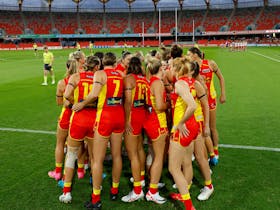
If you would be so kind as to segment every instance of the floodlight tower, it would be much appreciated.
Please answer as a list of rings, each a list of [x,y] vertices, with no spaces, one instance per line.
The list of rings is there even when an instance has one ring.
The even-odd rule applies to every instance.
[[[132,31],[131,30],[131,5],[134,1],[135,3],[135,0],[124,0],[128,3],[129,11],[128,26],[128,30]]]
[[[18,0],[19,11],[21,12],[22,10],[22,6],[23,0]]]
[[[209,10],[210,6],[210,0],[205,0],[205,3],[207,7],[207,12]]]
[[[107,32],[106,23],[106,3],[107,3],[111,0],[99,0],[103,5],[103,25],[102,32]]]
[[[48,4],[49,10],[50,13],[51,11],[51,9],[53,0],[46,0]]]
[[[157,9],[157,4],[158,4],[160,0],[152,0],[154,4],[154,13],[152,27],[155,32],[155,27],[154,29],[156,19]]]
[[[79,10],[79,5],[82,0],[72,0],[75,4],[76,2],[77,7],[76,5],[76,11],[78,14]]]

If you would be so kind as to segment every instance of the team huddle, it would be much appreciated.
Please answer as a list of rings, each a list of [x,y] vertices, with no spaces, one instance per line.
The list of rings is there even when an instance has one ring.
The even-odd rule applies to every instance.
[[[204,186],[197,197],[199,201],[207,200],[214,191],[211,176],[210,165],[217,165],[219,156],[218,149],[218,133],[216,127],[216,93],[214,85],[214,75],[218,76],[221,92],[219,100],[223,104],[226,100],[224,79],[220,70],[214,61],[204,59],[204,55],[196,46],[189,49],[187,55],[183,55],[183,49],[178,45],[174,45],[170,48],[162,47],[157,51],[152,51],[145,56],[140,51],[133,54],[127,51],[122,52],[122,58],[118,62],[115,53],[108,52],[104,54],[99,52],[86,57],[82,51],[71,53],[66,64],[67,69],[66,77],[58,82],[56,96],[57,104],[63,106],[58,122],[57,131],[57,142],[55,152],[55,169],[47,174],[58,181],[63,180],[63,193],[59,197],[59,202],[68,203],[72,201],[71,188],[76,160],[78,164],[77,174],[79,179],[84,177],[86,169],[90,166],[92,179],[92,191],[91,200],[84,204],[85,208],[97,210],[102,208],[101,197],[103,174],[103,164],[107,149],[110,148],[112,157],[112,183],[110,191],[110,200],[118,200],[120,179],[122,171],[122,146],[123,140],[131,166],[133,190],[120,199],[124,202],[132,202],[145,198],[158,204],[163,204],[168,200],[159,194],[160,182],[164,161],[168,160],[168,169],[173,178],[175,183],[173,187],[178,189],[179,193],[171,193],[169,197],[183,203],[186,210],[194,210],[189,191],[193,179],[192,156],[194,156],[198,164],[204,180]],[[144,135],[148,138],[149,150],[147,157],[143,147]],[[149,178],[149,188],[145,195],[143,189],[145,185],[145,173]],[[64,161],[64,147],[67,142],[67,150]],[[62,168],[64,162],[64,173]]]

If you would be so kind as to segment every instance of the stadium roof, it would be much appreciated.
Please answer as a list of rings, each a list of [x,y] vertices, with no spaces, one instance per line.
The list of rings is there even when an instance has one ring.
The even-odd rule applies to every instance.
[[[183,9],[205,9],[206,5],[205,1],[210,1],[210,8],[215,8],[219,9],[226,8],[233,8],[234,6],[233,0],[183,0]],[[29,10],[32,8],[40,8],[41,11],[44,8],[48,9],[48,0],[23,0],[22,8]],[[77,4],[72,1],[74,0],[53,0],[52,5],[52,9],[75,9]],[[103,4],[98,0],[81,0],[79,5],[81,9],[103,9]],[[135,2],[131,4],[131,9],[139,9],[143,8],[152,10],[154,7],[152,0],[135,0]],[[106,9],[128,9],[128,3],[124,0],[110,0],[106,5]],[[263,0],[238,0],[238,7],[248,7],[263,6]],[[160,0],[158,4],[158,8],[179,8],[178,0]],[[18,0],[0,0],[0,9],[18,8]],[[272,6],[280,4],[280,0],[268,0],[268,4]]]

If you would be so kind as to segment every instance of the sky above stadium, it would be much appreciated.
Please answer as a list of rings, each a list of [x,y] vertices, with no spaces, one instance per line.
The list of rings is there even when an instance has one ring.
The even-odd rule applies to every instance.
[[[210,0],[210,8],[233,8],[233,0]],[[206,8],[205,1],[203,0],[184,0],[183,8],[198,8],[202,9]],[[35,7],[37,8],[48,7],[47,0],[23,0],[23,7]],[[75,8],[76,4],[71,0],[54,0],[52,4],[52,8]],[[80,8],[102,9],[103,5],[97,0],[82,0],[80,4]],[[111,0],[106,4],[106,8],[128,8],[128,3],[124,0]],[[132,5],[132,9],[139,8],[153,8],[153,4],[152,0],[136,0]],[[178,0],[160,0],[158,4],[158,8],[174,8],[179,7]],[[263,6],[263,0],[239,0],[239,7],[258,6]],[[0,8],[5,6],[18,7],[18,0],[0,0]],[[280,0],[269,0],[269,4],[273,5],[278,3],[279,5]]]

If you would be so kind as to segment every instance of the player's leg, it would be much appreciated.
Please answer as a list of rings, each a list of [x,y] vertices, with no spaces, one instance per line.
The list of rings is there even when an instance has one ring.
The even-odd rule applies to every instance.
[[[210,110],[210,120],[209,127],[210,125],[211,134],[213,142],[214,152],[218,159],[219,155],[218,148],[218,144],[219,140],[218,133],[216,126],[216,109],[212,109],[214,110]]]

